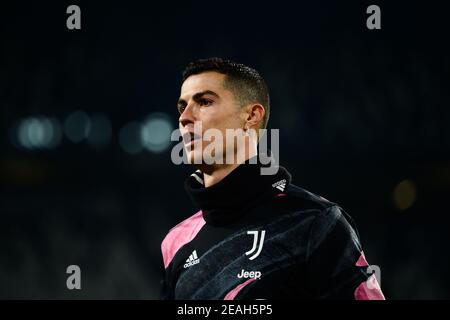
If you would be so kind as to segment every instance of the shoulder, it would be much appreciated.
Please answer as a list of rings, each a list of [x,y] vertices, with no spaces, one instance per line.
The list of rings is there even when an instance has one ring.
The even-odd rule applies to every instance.
[[[276,204],[285,211],[292,213],[293,212],[301,213],[299,212],[313,212],[316,214],[326,214],[332,207],[337,206],[337,204],[328,200],[321,196],[313,193],[305,189],[300,187],[293,184],[289,184],[283,192],[276,194],[274,203]]]
[[[311,246],[312,251],[322,242],[326,239],[332,239],[338,241],[346,241],[350,240],[355,242],[359,242],[358,232],[355,223],[351,217],[340,205],[312,192],[292,184],[290,184],[283,194],[278,194],[279,202],[283,202],[283,206],[287,207],[289,212],[293,213],[296,220],[302,221],[305,217],[310,217],[309,241]]]
[[[194,238],[202,228],[205,224],[203,217],[202,211],[198,211],[198,212],[186,219],[181,222],[171,229],[170,230],[162,242],[161,247],[164,262],[164,266],[166,269],[180,248],[194,239]]]
[[[332,202],[321,196],[293,184],[290,184],[287,188],[285,194],[293,200],[303,204],[306,207],[314,208],[319,209],[326,209],[332,206],[337,204]]]

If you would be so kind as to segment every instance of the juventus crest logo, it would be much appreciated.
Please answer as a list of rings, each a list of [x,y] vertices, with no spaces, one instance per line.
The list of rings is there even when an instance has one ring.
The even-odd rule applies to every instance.
[[[247,231],[247,234],[249,234],[254,236],[252,249],[246,252],[245,255],[253,255],[248,258],[252,260],[259,256],[260,252],[261,253],[265,236],[265,230],[260,230],[262,231]]]

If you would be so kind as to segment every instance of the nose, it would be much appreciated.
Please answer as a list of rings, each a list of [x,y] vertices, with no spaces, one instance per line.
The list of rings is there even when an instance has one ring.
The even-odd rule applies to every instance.
[[[185,108],[181,114],[179,118],[179,123],[181,127],[185,127],[190,124],[192,124],[193,125],[196,120],[193,110],[193,108],[192,104],[188,104]]]

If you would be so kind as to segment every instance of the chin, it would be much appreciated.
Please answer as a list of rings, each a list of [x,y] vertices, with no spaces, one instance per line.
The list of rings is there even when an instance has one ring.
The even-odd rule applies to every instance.
[[[203,163],[203,156],[201,151],[197,150],[192,150],[194,151],[186,151],[186,153],[187,159],[189,164],[199,164]]]

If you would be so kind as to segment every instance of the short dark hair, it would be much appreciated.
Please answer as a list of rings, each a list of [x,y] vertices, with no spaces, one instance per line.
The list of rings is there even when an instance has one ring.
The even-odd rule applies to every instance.
[[[183,82],[190,76],[210,71],[214,71],[225,75],[224,87],[232,91],[242,106],[256,102],[261,104],[265,109],[265,115],[260,128],[266,128],[269,117],[270,109],[270,101],[268,88],[263,78],[256,70],[245,65],[221,58],[214,57],[212,58],[202,59],[189,63],[183,72],[182,77]]]

